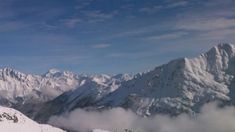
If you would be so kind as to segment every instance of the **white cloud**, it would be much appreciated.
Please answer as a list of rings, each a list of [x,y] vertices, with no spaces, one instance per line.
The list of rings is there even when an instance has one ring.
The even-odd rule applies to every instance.
[[[116,10],[108,12],[103,12],[100,10],[84,10],[80,12],[84,14],[83,15],[87,18],[88,22],[94,23],[97,22],[102,22],[106,20],[108,20],[112,18],[118,14],[118,11]]]
[[[235,119],[235,108],[233,107],[218,108],[215,103],[211,103],[213,104],[208,104],[203,107],[200,114],[199,114],[194,117],[190,117],[184,114],[177,117],[171,117],[160,115],[155,116],[157,117],[149,118],[143,118],[136,115],[133,112],[119,108],[108,110],[101,112],[90,112],[80,109],[75,110],[70,113],[65,114],[61,116],[54,116],[50,118],[49,123],[54,125],[60,127],[72,130],[84,132],[94,129],[101,129],[113,131],[121,132],[125,129],[137,130],[140,132],[235,132],[235,127],[234,123]]]
[[[18,21],[11,21],[4,23],[0,23],[0,32],[5,32],[14,31],[21,30],[25,28],[27,28],[31,26],[32,26],[32,24],[28,24]]]
[[[191,30],[196,30],[200,31],[213,30],[229,28],[234,28],[235,26],[235,19],[231,18],[232,19],[226,18],[200,18],[202,19],[194,18],[196,19],[191,19],[185,20],[185,19],[179,22],[176,26],[176,28],[180,29]]]
[[[92,48],[101,49],[103,48],[107,48],[111,46],[110,44],[104,44],[106,43],[102,44],[97,44],[92,46]]]
[[[161,5],[154,5],[156,6],[148,7],[144,7],[139,9],[139,12],[148,13],[153,13],[157,12],[163,8]]]
[[[187,5],[190,3],[187,1],[169,1],[167,4],[163,5],[159,5],[147,6],[139,9],[139,12],[148,13],[155,13],[161,10],[165,9],[169,9],[178,7],[182,7]]]
[[[231,29],[227,29],[215,30],[199,34],[201,35],[198,35],[204,38],[206,38],[210,40],[221,40],[225,39],[229,37],[234,37],[235,33],[235,28],[229,28]]]
[[[180,38],[188,34],[187,32],[172,32],[174,33],[169,33],[160,35],[152,36],[147,37],[148,40],[162,40],[175,39]]]
[[[191,17],[180,20],[176,24],[174,29],[179,30],[177,29],[189,31],[194,34],[194,35],[191,37],[195,39],[208,40],[215,40],[219,41],[226,40],[231,40],[235,34],[235,20],[234,18],[218,17],[208,17],[203,16],[199,17],[191,18]]]
[[[166,8],[172,8],[184,6],[188,5],[190,3],[187,1],[177,1],[175,2],[174,2],[166,6]]]
[[[83,21],[81,19],[77,18],[73,18],[69,19],[63,20],[63,22],[66,27],[73,28],[80,22]]]

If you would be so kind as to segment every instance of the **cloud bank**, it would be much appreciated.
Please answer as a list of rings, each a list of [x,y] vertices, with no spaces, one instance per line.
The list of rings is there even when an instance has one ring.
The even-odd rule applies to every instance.
[[[158,115],[152,118],[146,118],[140,117],[128,110],[125,110],[121,108],[117,108],[101,112],[88,112],[81,109],[77,109],[69,113],[65,114],[61,116],[54,116],[50,118],[49,123],[56,126],[75,131],[84,132],[89,131],[93,129],[101,129],[118,132],[122,132],[126,129],[134,130],[140,132],[235,132],[235,107],[218,108],[216,104],[213,103],[205,105],[201,110],[201,113],[197,115],[193,118],[187,115],[183,114],[174,118],[162,115]]]

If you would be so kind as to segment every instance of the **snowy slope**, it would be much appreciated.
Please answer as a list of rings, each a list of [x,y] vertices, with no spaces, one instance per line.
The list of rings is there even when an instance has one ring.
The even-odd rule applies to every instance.
[[[156,113],[161,113],[170,114],[174,115],[183,112],[197,112],[200,107],[205,103],[216,100],[220,100],[226,102],[230,102],[235,100],[235,92],[233,84],[234,80],[235,70],[234,71],[235,65],[235,49],[234,45],[228,44],[221,44],[214,47],[206,53],[201,55],[196,58],[192,59],[185,58],[171,61],[167,64],[158,67],[151,71],[135,77],[133,80],[123,83],[121,87],[117,90],[104,98],[96,104],[97,106],[114,107],[120,107],[129,108],[135,111],[141,115],[150,115]]]
[[[5,69],[0,69],[0,97],[7,100],[12,103],[25,103],[30,100],[45,101],[51,100],[64,92],[72,89],[76,87],[77,85],[77,81],[75,75],[71,73],[67,72],[63,72],[51,73],[51,71],[50,71],[46,74],[42,76],[27,74],[25,74],[10,68],[3,68]],[[56,76],[51,76],[58,73],[60,73],[60,75]],[[5,105],[4,102],[0,103]]]
[[[92,132],[109,132],[109,131],[97,129],[93,129],[95,130],[92,130]]]
[[[235,72],[235,49],[234,45],[228,44],[219,44],[211,49],[207,52],[198,56],[198,57],[192,59],[184,58],[171,61],[148,72],[135,75],[133,79],[127,79],[127,81],[121,81],[118,86],[119,88],[112,91],[110,85],[106,87],[97,87],[97,85],[88,85],[84,84],[85,88],[81,87],[73,91],[65,93],[55,99],[44,106],[38,117],[44,113],[48,113],[47,118],[55,114],[60,114],[64,112],[70,111],[76,108],[97,109],[103,109],[115,107],[122,107],[127,109],[131,109],[140,115],[146,116],[150,116],[157,113],[162,113],[172,115],[176,115],[184,112],[191,113],[198,112],[202,105],[208,102],[217,100],[235,105],[235,78],[234,80]],[[105,77],[99,81],[101,86],[106,81]],[[44,117],[42,121],[47,121]]]
[[[12,103],[26,103],[32,100],[45,102],[51,100],[65,92],[73,90],[78,88],[84,85],[94,85],[89,83],[91,82],[98,86],[107,87],[112,88],[109,90],[113,91],[119,87],[121,81],[126,79],[131,79],[131,77],[127,75],[119,75],[117,78],[116,76],[113,78],[107,75],[91,75],[93,76],[79,75],[71,72],[65,71],[60,71],[55,69],[51,69],[45,74],[41,76],[37,75],[25,74],[13,69],[9,68],[0,69],[0,99],[8,101]],[[1,101],[0,103],[5,105],[7,102]]]
[[[94,75],[87,77],[85,77],[81,78],[82,82],[81,85],[74,90],[66,92],[55,99],[51,101],[46,103],[40,110],[36,117],[34,118],[38,121],[45,122],[45,119],[48,119],[51,115],[58,114],[65,112],[70,111],[76,108],[81,108],[93,105],[96,102],[105,96],[119,88],[121,85],[121,83],[132,79],[132,76],[131,76],[127,74],[121,74],[113,76],[107,76],[109,75]]]
[[[25,116],[21,113],[13,109],[4,107],[0,107],[0,131],[3,132],[39,132],[64,132],[63,130],[53,127],[49,125],[42,125],[35,122]]]
[[[28,116],[32,118],[43,105],[46,102],[52,100],[58,96],[66,92],[70,93],[76,89],[76,92],[83,91],[88,91],[87,95],[84,94],[84,97],[90,94],[96,94],[98,99],[106,93],[113,91],[119,87],[121,80],[129,78],[126,74],[125,77],[118,79],[115,79],[107,75],[91,75],[93,76],[79,75],[71,72],[65,71],[60,71],[56,69],[50,69],[47,73],[43,75],[39,75],[25,74],[13,69],[9,68],[0,69],[0,105],[14,108],[21,111]]]
[[[4,69],[0,69],[0,105],[14,108],[18,110],[31,117],[43,103],[53,99],[63,93],[67,91],[71,90],[75,88],[79,85],[79,83],[77,75],[70,72],[63,72],[56,70],[50,70],[44,75],[40,75],[42,76],[37,75],[25,74],[13,69],[9,68],[2,68]]]
[[[234,45],[228,44],[219,44],[211,49],[207,52],[202,54],[197,57],[192,59],[184,58],[171,61],[150,71],[144,73],[140,73],[132,77],[126,74],[122,74],[113,76],[104,75],[95,75],[89,76],[83,75],[79,75],[69,72],[63,72],[53,69],[46,74],[41,76],[24,74],[8,68],[1,70],[2,77],[0,79],[0,89],[2,94],[0,96],[2,104],[6,104],[9,102],[16,102],[20,105],[15,105],[16,108],[24,111],[36,113],[35,119],[44,122],[52,115],[59,114],[73,110],[77,108],[94,109],[103,109],[115,107],[121,107],[131,109],[140,115],[144,115],[149,116],[158,113],[163,113],[172,115],[176,115],[183,112],[193,113],[198,111],[203,104],[211,101],[218,100],[235,105],[235,78],[235,49]],[[31,107],[25,107],[27,100],[34,101],[33,106],[37,101],[46,102],[46,104],[41,104],[39,107],[32,107],[37,109],[24,110]]]

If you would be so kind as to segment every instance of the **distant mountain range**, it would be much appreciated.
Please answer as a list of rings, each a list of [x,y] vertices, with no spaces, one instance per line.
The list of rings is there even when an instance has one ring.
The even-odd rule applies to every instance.
[[[67,93],[74,94],[74,96],[79,96],[76,94],[80,94],[82,98],[91,94],[96,95],[96,100],[111,92],[115,91],[120,86],[123,81],[132,79],[131,75],[125,74],[121,74],[113,76],[104,75],[93,75],[89,76],[85,75],[79,75],[71,72],[65,71],[61,71],[54,69],[50,69],[46,74],[42,75],[37,75],[25,74],[13,69],[9,68],[0,69],[0,105],[15,108],[21,111],[32,118],[38,110],[44,103],[52,100],[62,94]]]
[[[188,113],[192,114],[198,112],[201,107],[206,103],[214,101],[220,101],[224,104],[229,105],[235,105],[235,46],[231,44],[219,44],[208,51],[193,59],[184,58],[173,60],[166,64],[159,66],[152,70],[144,73],[139,73],[135,75],[122,74],[113,76],[103,75],[80,75],[70,72],[63,72],[58,70],[52,69],[43,75],[36,75],[24,74],[13,69],[5,68],[0,70],[0,101],[1,105],[15,108],[20,111],[39,122],[46,123],[49,118],[53,115],[58,115],[80,108],[92,110],[100,110],[118,107],[129,109],[142,116],[151,116],[159,113],[171,115],[177,115],[181,113]]]

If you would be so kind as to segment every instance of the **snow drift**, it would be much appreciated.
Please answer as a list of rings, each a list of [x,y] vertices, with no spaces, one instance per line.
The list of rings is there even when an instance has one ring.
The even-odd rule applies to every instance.
[[[3,132],[39,132],[66,132],[62,130],[51,126],[49,125],[45,125],[39,124],[37,123],[25,116],[21,113],[13,109],[4,107],[0,107],[0,131]]]

